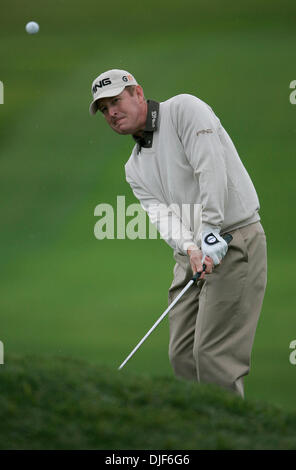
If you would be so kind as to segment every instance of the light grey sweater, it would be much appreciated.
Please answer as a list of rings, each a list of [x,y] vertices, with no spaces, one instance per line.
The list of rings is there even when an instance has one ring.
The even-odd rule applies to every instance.
[[[206,103],[194,96],[186,94],[181,94],[160,103],[158,128],[153,135],[153,144],[151,148],[142,148],[138,154],[136,144],[125,166],[126,178],[143,209],[147,212],[151,222],[156,225],[163,239],[177,252],[185,254],[189,245],[196,244],[200,246],[200,235],[203,231],[217,229],[222,233],[260,220],[259,211],[259,203],[256,191],[231,139],[212,110]]]

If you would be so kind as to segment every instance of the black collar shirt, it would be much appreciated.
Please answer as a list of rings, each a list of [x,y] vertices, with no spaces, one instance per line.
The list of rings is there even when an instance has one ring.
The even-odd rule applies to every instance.
[[[159,102],[151,100],[147,100],[148,107],[147,112],[147,116],[145,128],[141,136],[132,135],[137,144],[137,154],[139,154],[142,147],[147,148],[151,148],[153,141],[153,135],[154,131],[158,129],[159,111]]]

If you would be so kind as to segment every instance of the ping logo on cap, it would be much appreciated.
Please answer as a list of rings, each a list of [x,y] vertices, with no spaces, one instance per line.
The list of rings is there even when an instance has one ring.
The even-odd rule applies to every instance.
[[[95,94],[98,88],[102,88],[104,86],[112,84],[111,79],[109,78],[105,78],[101,80],[93,86],[92,90],[93,94]]]

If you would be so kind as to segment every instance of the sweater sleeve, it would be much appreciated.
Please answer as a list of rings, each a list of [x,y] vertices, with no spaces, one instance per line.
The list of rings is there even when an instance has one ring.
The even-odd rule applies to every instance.
[[[157,229],[162,239],[164,239],[169,246],[178,252],[184,255],[187,255],[187,248],[194,243],[194,233],[184,225],[180,216],[177,205],[172,205],[168,206],[155,198],[146,191],[144,187],[139,185],[126,171],[126,179],[130,186],[135,196],[139,201],[141,206],[147,213],[150,221]]]
[[[208,105],[194,96],[185,94],[178,96],[172,106],[172,119],[188,160],[193,169],[200,192],[200,200],[202,207],[202,231],[215,229],[220,231],[224,218],[225,204],[226,206],[228,193],[227,186],[227,175],[222,144],[220,140],[218,131],[221,125],[219,120]]]

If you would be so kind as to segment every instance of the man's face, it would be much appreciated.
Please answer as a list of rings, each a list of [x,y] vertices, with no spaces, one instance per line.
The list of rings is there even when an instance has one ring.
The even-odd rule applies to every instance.
[[[114,131],[120,134],[135,134],[139,131],[144,129],[145,127],[147,111],[147,105],[144,97],[142,88],[138,86],[134,89],[134,94],[132,95],[125,89],[119,95],[98,100],[98,108],[103,114],[107,122]]]

